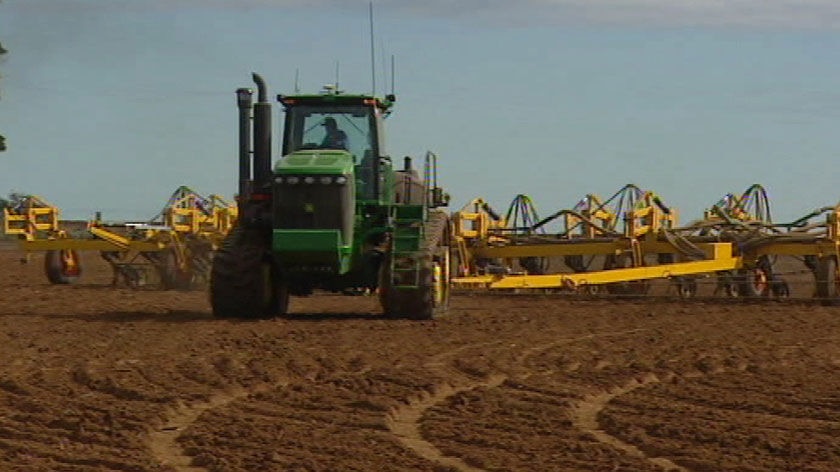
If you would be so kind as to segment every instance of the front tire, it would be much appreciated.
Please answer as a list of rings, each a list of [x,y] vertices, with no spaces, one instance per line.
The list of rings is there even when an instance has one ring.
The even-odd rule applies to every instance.
[[[214,316],[221,318],[266,318],[287,314],[289,299],[288,285],[282,282],[278,271],[270,256],[268,236],[261,231],[236,227],[231,232],[213,258],[210,281],[210,298]]]
[[[420,271],[421,286],[413,294],[409,293],[407,298],[402,304],[405,317],[414,320],[430,320],[443,315],[447,311],[449,303],[449,247],[440,247],[436,257],[426,256]]]
[[[389,252],[389,257],[383,260],[380,275],[380,301],[386,316],[416,320],[429,320],[444,315],[448,308],[450,291],[451,267],[448,226],[449,222],[448,217],[443,211],[430,212],[426,227],[426,237],[423,245],[424,249],[417,255],[418,273],[417,288],[395,288],[391,267],[393,254]]]

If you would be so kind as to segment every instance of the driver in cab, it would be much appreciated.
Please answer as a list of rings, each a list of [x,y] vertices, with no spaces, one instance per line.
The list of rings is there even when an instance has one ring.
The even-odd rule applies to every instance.
[[[348,139],[346,133],[337,127],[336,120],[330,116],[324,119],[322,124],[326,129],[326,134],[320,145],[320,148],[329,149],[341,149],[348,150]]]

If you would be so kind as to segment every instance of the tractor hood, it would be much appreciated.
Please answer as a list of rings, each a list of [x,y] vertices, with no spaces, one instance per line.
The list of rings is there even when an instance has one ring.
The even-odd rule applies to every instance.
[[[354,164],[352,155],[346,151],[340,150],[300,150],[283,157],[276,162],[274,169],[274,174],[321,174],[344,175],[352,173]]]
[[[318,150],[299,150],[280,159],[274,167],[274,222],[272,248],[278,256],[278,262],[283,270],[289,272],[312,272],[342,274],[349,270],[353,238],[355,207],[355,186],[353,155],[343,150]]]

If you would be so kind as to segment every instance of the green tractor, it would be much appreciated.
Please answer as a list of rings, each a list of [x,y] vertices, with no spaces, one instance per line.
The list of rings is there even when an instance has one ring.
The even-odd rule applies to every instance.
[[[437,185],[436,155],[427,152],[421,177],[406,157],[403,169],[397,169],[385,151],[384,122],[396,100],[392,94],[383,99],[367,95],[350,95],[328,86],[322,94],[277,96],[285,111],[282,156],[272,163],[271,110],[264,79],[253,73],[258,95],[254,103],[252,89],[237,89],[239,116],[239,217],[237,223],[213,258],[210,283],[210,299],[215,317],[262,318],[287,314],[290,296],[308,296],[318,289],[352,295],[377,292],[386,316],[414,319],[431,319],[447,310],[450,274],[450,237],[448,213],[440,208],[448,205],[448,197]]]

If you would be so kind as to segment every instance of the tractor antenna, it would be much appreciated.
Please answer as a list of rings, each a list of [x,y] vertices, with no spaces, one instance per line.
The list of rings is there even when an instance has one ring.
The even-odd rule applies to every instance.
[[[299,68],[296,68],[295,76],[294,89],[296,94],[300,93],[299,82]]]
[[[388,64],[386,59],[387,57],[384,42],[380,36],[379,42],[380,48],[381,71],[383,88],[387,89],[388,79],[387,70]]]
[[[339,91],[339,78],[340,64],[338,60],[336,60],[335,69],[335,93],[337,94]]]
[[[395,60],[393,53],[391,56],[391,95],[395,95]]]
[[[369,1],[369,12],[370,34],[370,44],[371,66],[372,91],[372,95],[375,95],[376,91],[376,82],[375,77],[376,73],[375,68],[375,55],[374,32],[373,7],[373,1]]]

